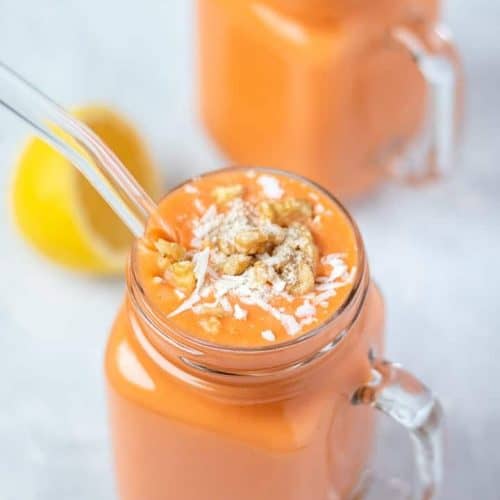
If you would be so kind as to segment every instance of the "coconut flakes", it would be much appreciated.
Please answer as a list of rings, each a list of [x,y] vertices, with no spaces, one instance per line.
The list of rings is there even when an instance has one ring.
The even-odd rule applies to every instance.
[[[284,193],[284,191],[279,182],[278,178],[268,175],[260,175],[257,180],[257,183],[262,187],[264,195],[268,198],[274,199],[278,199],[282,197]]]
[[[276,335],[270,330],[268,329],[261,332],[261,335],[263,339],[268,341],[270,342],[274,342],[276,339]]]

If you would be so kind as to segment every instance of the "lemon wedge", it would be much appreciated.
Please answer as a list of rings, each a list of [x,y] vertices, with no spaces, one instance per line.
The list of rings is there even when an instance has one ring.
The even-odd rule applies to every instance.
[[[55,262],[74,270],[99,274],[114,274],[123,271],[124,264],[132,238],[131,234],[106,203],[81,174],[61,155],[39,139],[32,139],[25,147],[17,163],[12,186],[12,203],[15,223],[26,239],[40,252]],[[159,176],[137,131],[123,116],[105,106],[87,106],[75,110],[73,114],[93,130],[115,153],[149,194],[156,199],[160,187]]]

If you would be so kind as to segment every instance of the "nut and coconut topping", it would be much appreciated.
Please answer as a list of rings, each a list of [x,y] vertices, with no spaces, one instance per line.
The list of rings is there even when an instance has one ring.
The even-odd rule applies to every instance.
[[[283,196],[284,193],[276,177],[260,176],[257,180],[263,189],[266,200],[253,203],[244,199],[245,189],[239,184],[216,187],[211,194],[215,202],[197,219],[193,220],[191,248],[188,250],[177,244],[159,238],[154,245],[158,253],[158,265],[162,280],[186,297],[168,317],[173,317],[189,309],[200,316],[199,324],[203,330],[212,335],[220,331],[225,317],[243,320],[249,315],[245,306],[256,306],[267,312],[281,323],[290,336],[298,334],[304,326],[312,324],[316,321],[317,306],[322,305],[336,294],[336,289],[352,282],[356,269],[349,270],[342,254],[332,254],[321,257],[309,227],[316,212],[313,201]],[[295,304],[297,300],[301,301],[294,312],[275,306],[277,298]],[[270,330],[265,330],[260,334],[265,341],[272,342],[276,340],[276,335]],[[319,261],[330,269],[330,275],[318,276]]]

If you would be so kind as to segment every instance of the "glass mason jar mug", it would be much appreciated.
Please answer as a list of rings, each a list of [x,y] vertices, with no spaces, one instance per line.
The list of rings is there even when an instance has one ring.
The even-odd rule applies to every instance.
[[[306,176],[332,190],[342,199],[359,196],[373,189],[386,179],[395,178],[412,183],[430,180],[449,171],[457,144],[461,112],[462,78],[457,52],[448,35],[438,23],[440,1],[434,0],[198,0],[198,38],[200,114],[208,134],[225,156],[235,164],[265,166],[284,169]]]
[[[439,483],[441,454],[440,443],[441,409],[431,392],[409,373],[383,359],[384,308],[381,295],[371,279],[361,237],[352,219],[346,214],[355,232],[359,254],[357,270],[348,299],[328,320],[310,332],[282,343],[248,348],[220,345],[193,337],[182,331],[155,308],[145,295],[138,273],[137,247],[133,250],[128,271],[128,287],[125,302],[118,315],[109,339],[106,360],[111,424],[120,499],[125,500],[200,500],[306,500],[355,499],[364,494],[363,476],[370,460],[375,430],[375,408],[387,414],[406,428],[413,439],[420,484],[417,498],[432,499]]]

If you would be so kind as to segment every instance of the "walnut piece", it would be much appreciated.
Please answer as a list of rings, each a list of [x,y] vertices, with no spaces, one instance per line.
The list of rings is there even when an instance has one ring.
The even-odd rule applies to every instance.
[[[237,254],[233,254],[226,259],[222,264],[220,268],[223,274],[231,275],[235,276],[240,275],[252,264],[253,258],[248,255]]]
[[[194,264],[190,261],[184,260],[182,261],[176,262],[168,266],[165,272],[165,278],[169,284],[189,294],[193,291],[196,285],[196,278],[194,272]]]
[[[259,212],[262,217],[271,221],[272,222],[281,226],[288,226],[295,222],[305,222],[311,218],[313,214],[313,207],[307,200],[296,198],[289,198],[282,200],[264,201],[259,204]]]
[[[159,255],[157,259],[157,265],[159,269],[161,272],[165,272],[167,268],[171,265],[171,261],[168,258],[161,255]]]
[[[262,233],[259,229],[249,229],[237,234],[234,240],[235,246],[237,251],[243,254],[249,255],[253,255],[264,252],[266,248],[268,241],[266,235]]]
[[[253,278],[257,283],[261,284],[272,283],[276,275],[276,273],[272,266],[270,266],[261,261],[258,261],[253,265],[252,270]]]
[[[212,248],[216,248],[227,256],[232,256],[233,254],[252,255],[271,251],[274,246],[284,239],[284,229],[268,220],[261,218],[257,212],[255,205],[245,201],[241,198],[237,198],[231,204],[230,209],[221,216],[219,224],[210,231],[203,244]]]
[[[185,257],[186,251],[182,246],[177,243],[168,241],[160,238],[154,244],[161,256],[171,261],[172,262],[176,262],[183,259]]]
[[[318,248],[315,243],[312,233],[305,225],[298,223],[293,223],[288,229],[286,241],[286,244],[290,246],[295,250],[303,254],[308,264],[315,270],[318,262]]]
[[[196,283],[196,279],[194,273],[194,266],[192,262],[185,259],[186,255],[186,251],[184,247],[177,243],[158,238],[154,243],[154,246],[158,252],[157,265],[160,271],[162,272],[167,283],[174,287],[179,289],[186,293],[190,293],[194,290]]]
[[[234,184],[236,185],[224,186],[219,186],[213,189],[212,194],[218,204],[223,204],[228,202],[235,198],[243,196],[244,191],[244,187],[240,184]]]
[[[293,223],[287,230],[285,239],[282,244],[276,247],[273,253],[276,262],[275,266],[281,277],[286,283],[285,289],[294,295],[299,295],[307,293],[313,289],[314,285],[315,274],[318,258],[318,249],[314,242],[312,234],[308,228],[304,225],[299,223]]]
[[[309,292],[314,288],[315,278],[313,270],[309,264],[305,262],[299,262],[296,267],[295,274],[296,278],[293,283],[289,284],[287,283],[286,289],[291,293],[296,296],[305,294]]]

